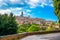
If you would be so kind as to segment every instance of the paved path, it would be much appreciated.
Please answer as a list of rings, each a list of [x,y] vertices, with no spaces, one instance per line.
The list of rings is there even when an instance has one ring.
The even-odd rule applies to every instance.
[[[52,33],[50,34],[49,34],[37,35],[28,36],[22,39],[19,40],[60,40],[60,33]]]

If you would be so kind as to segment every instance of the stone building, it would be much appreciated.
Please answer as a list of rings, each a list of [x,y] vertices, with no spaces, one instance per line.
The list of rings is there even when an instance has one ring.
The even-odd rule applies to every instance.
[[[45,20],[43,19],[35,18],[25,17],[24,18],[23,13],[22,11],[21,16],[16,16],[16,19],[17,23],[22,24],[33,24],[31,23],[37,24],[41,24],[45,23]]]

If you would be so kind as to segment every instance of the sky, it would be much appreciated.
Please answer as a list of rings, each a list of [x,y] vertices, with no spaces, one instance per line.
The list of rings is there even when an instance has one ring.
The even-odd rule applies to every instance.
[[[35,18],[42,18],[46,20],[48,20],[57,21],[58,19],[56,15],[54,14],[54,10],[53,1],[51,0],[0,0],[0,14],[5,14],[5,13],[9,14],[11,12],[16,16],[20,16],[22,11],[23,11],[24,15],[25,16],[29,16],[30,14],[30,17]]]

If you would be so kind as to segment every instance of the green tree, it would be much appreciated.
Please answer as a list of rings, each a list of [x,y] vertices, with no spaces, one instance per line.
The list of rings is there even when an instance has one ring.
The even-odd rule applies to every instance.
[[[6,35],[13,34],[17,33],[17,24],[15,18],[11,12],[9,16],[6,14],[0,15],[0,35]]]
[[[55,13],[57,16],[59,20],[59,28],[60,26],[60,0],[53,0],[54,4],[54,7]]]
[[[19,26],[18,29],[18,33],[26,32],[26,30],[32,25],[30,24],[23,24]]]

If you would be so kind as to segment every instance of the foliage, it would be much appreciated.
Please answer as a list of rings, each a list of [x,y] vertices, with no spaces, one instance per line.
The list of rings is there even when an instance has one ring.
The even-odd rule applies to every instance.
[[[6,14],[0,15],[0,35],[6,35],[13,34],[17,33],[17,24],[15,18],[11,12],[9,16]]]
[[[18,33],[26,32],[30,32],[41,31],[39,32],[48,31],[52,31],[57,29],[52,26],[52,25],[49,27],[50,26],[44,27],[37,24],[23,24],[19,26],[18,29]],[[53,22],[53,24],[54,24],[54,23]]]
[[[36,25],[31,25],[31,27],[27,29],[27,32],[32,32],[39,31],[39,27]]]
[[[52,31],[56,29],[53,27],[48,27],[47,26],[46,31]]]
[[[35,31],[39,31],[39,26],[41,25],[35,24],[23,24],[19,26],[18,29],[18,33],[26,32],[30,32],[30,31],[34,32]]]
[[[57,16],[59,20],[59,25],[60,23],[60,0],[53,0],[54,4],[54,7],[55,13]]]
[[[18,33],[25,32],[26,32],[26,30],[32,25],[30,24],[21,24],[23,25],[19,25],[18,29]]]

